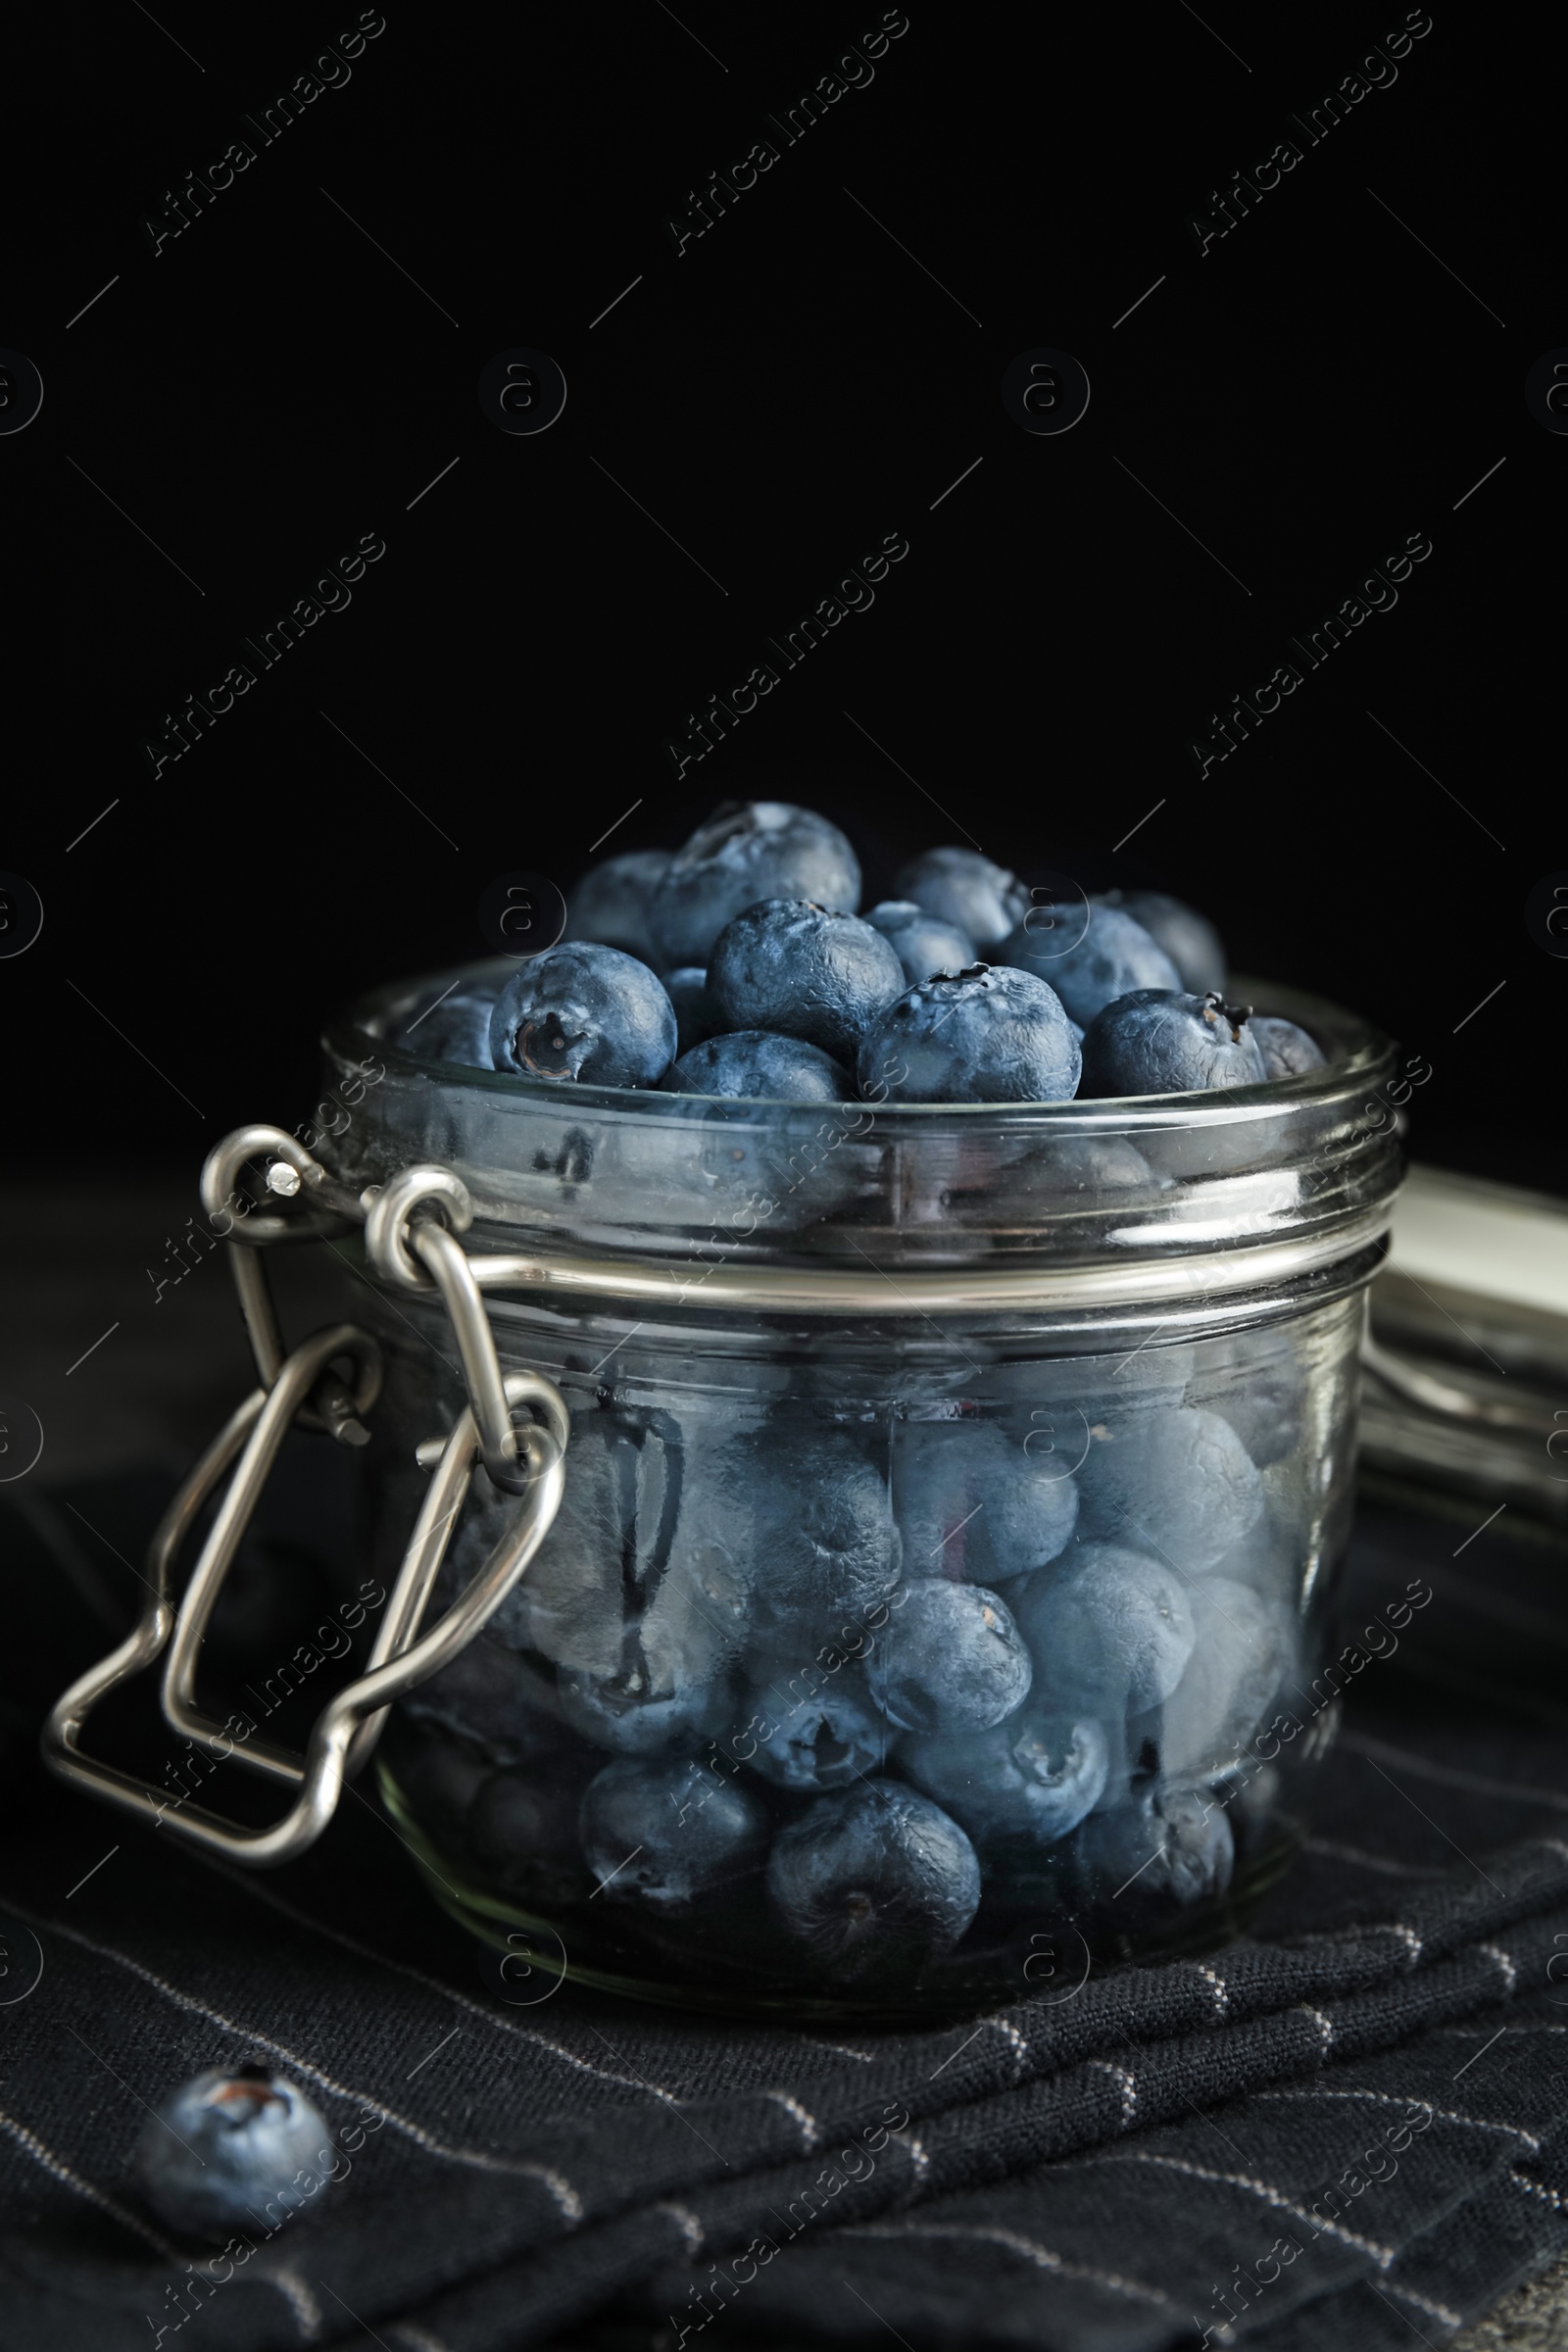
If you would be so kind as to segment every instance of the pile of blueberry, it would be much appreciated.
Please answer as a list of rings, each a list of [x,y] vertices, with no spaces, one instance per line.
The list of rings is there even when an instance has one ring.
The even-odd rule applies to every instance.
[[[786,803],[724,805],[674,855],[643,850],[610,858],[584,875],[572,897],[567,940],[520,964],[497,995],[477,983],[452,993],[416,1043],[420,1053],[546,1080],[795,1102],[1054,1102],[1249,1086],[1317,1068],[1325,1057],[1303,1029],[1224,1002],[1225,953],[1211,924],[1180,902],[1155,891],[1107,892],[1073,909],[1040,905],[1014,876],[971,849],[940,848],[919,855],[899,876],[900,896],[859,914],[860,869],[847,837],[824,816]]]

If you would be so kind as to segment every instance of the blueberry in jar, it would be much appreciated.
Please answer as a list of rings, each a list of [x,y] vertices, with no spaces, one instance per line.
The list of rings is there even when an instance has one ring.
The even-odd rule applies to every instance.
[[[1132,1935],[1162,1924],[1172,1907],[1186,1909],[1222,1894],[1230,1885],[1235,1856],[1234,1839],[1225,1809],[1216,1796],[1206,1790],[1168,1788],[1155,1783],[1133,1801],[1091,1813],[1060,1851],[1064,1867],[1063,1892],[1069,1901],[1106,1905],[1108,1925]]]
[[[815,812],[788,804],[769,801],[722,805],[673,857],[649,900],[649,923],[663,968],[707,964],[714,940],[734,915],[760,900],[777,897],[808,898],[826,907],[854,911],[859,904],[860,870],[853,849],[840,829]]]
[[[688,1756],[704,1744],[734,1713],[734,1685],[722,1675],[707,1683],[682,1683],[661,1676],[659,1667],[634,1648],[624,1666],[610,1675],[593,1675],[574,1669],[560,1669],[558,1685],[563,1715],[566,1725],[596,1746],[623,1757]]]
[[[1227,973],[1227,955],[1217,930],[1205,916],[1174,897],[1157,891],[1113,889],[1098,895],[1095,904],[1115,907],[1133,917],[1155,941],[1176,967],[1182,989],[1196,993],[1223,990]]]
[[[1265,1075],[1270,1080],[1304,1074],[1326,1066],[1326,1057],[1311,1036],[1297,1024],[1283,1018],[1271,1016],[1253,1016],[1250,1027],[1263,1058]]]
[[[823,1978],[840,1984],[906,1979],[952,1949],[967,1930],[978,1907],[982,1880],[973,1845],[958,1825],[930,1799],[898,1781],[880,1780],[817,1798],[777,1834],[768,1862],[765,1887],[774,1914]]]
[[[1055,991],[1070,1017],[1087,1029],[1106,1005],[1137,990],[1180,991],[1180,977],[1173,961],[1143,926],[1120,908],[1091,901],[1086,928],[1071,946],[1061,949],[1055,925],[1032,928],[1027,916],[995,952],[997,962],[1032,973]]]
[[[169,2228],[182,2235],[218,2237],[254,2224],[257,2214],[272,2202],[287,2211],[303,2208],[323,2184],[334,2155],[329,2132],[316,2108],[298,2087],[261,2062],[233,2070],[210,2069],[183,2084],[149,2114],[136,2141],[132,2162],[137,2187],[148,2205]]]
[[[663,985],[675,1011],[677,1026],[677,1055],[684,1055],[710,1036],[716,1025],[708,997],[706,969],[699,966],[682,966],[663,974]]]
[[[568,901],[564,939],[570,942],[589,942],[612,947],[654,967],[659,959],[648,925],[649,901],[670,862],[669,852],[647,849],[615,854],[590,866],[574,885]]]
[[[1265,1499],[1260,1473],[1228,1419],[1200,1407],[1185,1405],[1125,1413],[1102,1424],[1078,1474],[1086,1522],[1096,1535],[1112,1544],[1155,1550],[1187,1577],[1214,1568],[1258,1524]]]
[[[1096,1718],[1054,1713],[1030,1702],[1013,1718],[983,1732],[944,1732],[909,1735],[899,1743],[898,1760],[912,1781],[956,1819],[982,1852],[1019,1840],[1049,1846],[1072,1832],[1100,1800],[1107,1781],[1111,1747],[1104,1728]]]
[[[1059,1711],[1088,1712],[1102,1720],[1118,1720],[1125,1711],[1139,1712],[1169,1696],[1182,1677],[1197,1639],[1193,1615],[1182,1581],[1160,1560],[1114,1544],[1077,1544],[1064,1560],[1044,1571],[1014,1597],[1016,1620],[1034,1657],[1039,1697]]]
[[[1227,1005],[1216,994],[1200,997],[1159,987],[1140,988],[1107,1004],[1089,1024],[1082,1049],[1083,1070],[1079,1093],[1086,1099],[1205,1091],[1263,1083],[1267,1075],[1262,1052],[1251,1030],[1250,1008]]]
[[[895,950],[904,971],[906,985],[914,985],[941,972],[956,973],[977,961],[976,946],[967,933],[910,900],[881,901],[863,919],[884,936]]]
[[[906,1587],[879,1635],[867,1667],[868,1686],[877,1704],[892,1722],[909,1731],[985,1730],[1012,1714],[1028,1693],[1033,1671],[1029,1651],[1005,1603],[992,1591],[936,1576]]]
[[[755,1622],[762,1638],[799,1649],[803,1662],[846,1627],[881,1623],[897,1584],[902,1548],[882,1475],[847,1431],[772,1426],[734,1441],[714,1466],[711,1507],[722,1507],[735,1533],[735,1549],[754,1564]]]
[[[808,901],[775,898],[760,901],[732,918],[713,943],[708,964],[708,989],[719,1029],[760,1030],[804,1039],[841,1061],[852,1061],[870,1023],[905,988],[904,968],[896,952],[880,932],[852,913],[829,909]]]
[[[997,1424],[963,1417],[941,1419],[912,1418],[899,1425],[893,1452],[893,1505],[904,1538],[906,1574],[913,1578],[939,1576],[986,1586],[999,1585],[1055,1559],[1071,1539],[1079,1509],[1078,1488],[1062,1466],[1073,1454],[1044,1449],[1055,1441],[1040,1420],[1019,1437]],[[1064,1431],[1077,1432],[1077,1417],[1069,1411],[1057,1416]]]
[[[860,1095],[869,1102],[1043,1102],[1071,1100],[1079,1080],[1080,1051],[1060,1002],[1052,988],[1026,972],[979,964],[955,975],[939,975],[903,993],[871,1025],[859,1050],[857,1066]]]
[[[433,1005],[416,1012],[399,1034],[398,1043],[402,1050],[424,1059],[442,1060],[482,1069],[492,1068],[490,1030],[497,991],[494,984],[463,984]]]
[[[643,1905],[661,1914],[679,1913],[760,1868],[766,1850],[768,1819],[759,1798],[739,1778],[700,1759],[689,1758],[618,1759],[595,1777],[582,1798],[578,1827],[583,1857],[607,1901]]]
[[[1138,1746],[1145,1737],[1153,1740],[1165,1779],[1189,1785],[1215,1780],[1236,1768],[1253,1735],[1270,1715],[1275,1694],[1294,1669],[1297,1653],[1293,1614],[1283,1602],[1270,1600],[1235,1580],[1211,1575],[1194,1586],[1191,1599],[1197,1635],[1193,1653],[1178,1685],[1159,1707],[1130,1726],[1130,1745]]]
[[[831,1677],[812,1677],[818,1688],[798,1693],[784,1678],[792,1662],[780,1652],[778,1675],[751,1685],[737,1709],[736,1727],[719,1741],[729,1754],[777,1787],[796,1794],[817,1794],[873,1777],[883,1771],[893,1732],[870,1699],[862,1679],[847,1664]]]
[[[913,902],[967,936],[981,952],[998,946],[1022,919],[1031,906],[1029,890],[1013,874],[977,852],[957,847],[941,847],[921,854],[903,868],[896,882],[899,900]]]
[[[797,1037],[748,1027],[710,1037],[682,1055],[663,1076],[662,1089],[668,1093],[780,1102],[843,1102],[854,1099],[854,1085],[847,1070],[825,1051]]]
[[[581,1082],[627,1088],[656,1086],[674,1057],[677,1035],[675,1012],[661,982],[644,963],[612,948],[585,943],[561,944],[519,964],[499,994],[492,1016],[490,1041],[495,1068],[557,1083]]]

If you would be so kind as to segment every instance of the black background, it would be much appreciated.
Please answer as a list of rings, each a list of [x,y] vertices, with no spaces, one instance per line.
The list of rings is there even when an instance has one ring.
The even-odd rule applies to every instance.
[[[1435,3],[1432,31],[1234,231],[1200,258],[1185,220],[1405,16],[1402,8],[966,12],[910,2],[908,31],[794,147],[763,122],[882,14],[703,5],[415,12],[389,0],[384,32],[270,147],[243,126],[358,11],[191,12],[169,0],[157,23],[129,4],[72,28],[37,15],[11,33],[7,270],[0,336],[42,369],[43,412],[0,450],[12,558],[6,820],[0,859],[43,894],[42,937],[1,971],[15,1168],[189,1166],[232,1124],[308,1114],[319,1020],[364,984],[482,952],[474,909],[493,874],[530,866],[569,887],[594,845],[676,844],[715,801],[758,788],[823,807],[856,840],[874,895],[912,849],[968,836],[1005,863],[1169,886],[1217,917],[1237,967],[1322,991],[1368,1013],[1432,1061],[1413,1140],[1425,1157],[1533,1185],[1559,1186],[1554,1053],[1568,972],[1527,937],[1523,902],[1542,874],[1565,865],[1559,728],[1561,440],[1530,419],[1522,389],[1531,361],[1567,341],[1560,268],[1540,262],[1555,215],[1561,27]],[[889,531],[910,543],[876,594],[681,782],[662,747]],[[1186,743],[1414,532],[1435,552],[1258,732],[1201,782]],[[139,747],[367,531],[388,548],[352,594],[157,781]],[[998,395],[1007,361],[1041,343],[1074,352],[1094,387],[1083,422],[1058,439],[1021,433]],[[503,436],[478,410],[479,368],[514,344],[551,352],[570,387],[561,421],[536,438]],[[783,150],[768,174],[677,258],[664,219],[763,135]],[[258,160],[155,259],[141,220],[243,132]]]

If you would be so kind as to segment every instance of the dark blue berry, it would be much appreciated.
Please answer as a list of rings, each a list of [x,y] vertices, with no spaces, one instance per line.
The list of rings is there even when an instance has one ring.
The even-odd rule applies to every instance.
[[[161,2102],[142,2127],[132,2158],[137,2187],[149,2206],[174,2232],[217,2238],[270,2219],[275,2227],[289,2212],[310,2205],[337,2161],[323,2119],[299,2088],[262,2064],[205,2071]]]
[[[722,1513],[737,1555],[752,1562],[759,1630],[799,1646],[804,1661],[846,1625],[862,1625],[887,1602],[897,1585],[902,1549],[883,1478],[851,1435],[832,1429],[803,1429],[775,1424],[733,1442],[712,1466],[708,1509]]]
[[[905,988],[903,966],[895,950],[880,932],[851,913],[830,910],[808,901],[772,898],[748,906],[725,926],[710,949],[708,987],[717,1026],[729,1030],[759,1030],[802,1038],[838,1059],[852,1061],[870,1023]]]
[[[995,953],[998,962],[1031,972],[1055,992],[1071,1018],[1087,1029],[1104,1006],[1136,990],[1179,990],[1180,980],[1175,964],[1150,934],[1126,912],[1099,902],[1091,902],[1083,928],[1079,930],[1080,917],[1045,916],[1033,909]]]
[[[853,1666],[845,1663],[831,1676],[806,1668],[786,1682],[787,1653],[780,1652],[780,1673],[749,1688],[737,1711],[735,1728],[720,1740],[721,1747],[772,1783],[795,1793],[815,1794],[870,1778],[883,1770],[892,1733],[871,1702],[862,1679]],[[808,1678],[817,1686],[810,1692],[798,1694],[790,1685]]]
[[[663,1689],[655,1688],[650,1664],[638,1655],[623,1670],[610,1676],[596,1676],[572,1669],[560,1669],[559,1688],[563,1716],[571,1729],[596,1746],[623,1757],[676,1756],[695,1752],[733,1715],[734,1689],[723,1677],[709,1683],[680,1682],[671,1677]]]
[[[480,1790],[470,1810],[466,1831],[466,1846],[510,1890],[555,1902],[588,1899],[592,1882],[586,1879],[578,1841],[579,1804],[590,1775],[605,1769],[603,1756],[588,1750],[587,1764],[560,1749],[548,1763],[523,1773],[509,1771],[495,1774]]]
[[[972,1844],[957,1824],[928,1798],[900,1783],[882,1779],[817,1799],[777,1834],[768,1864],[765,1888],[776,1915],[828,1981],[842,1984],[885,1980],[904,1983],[930,1960],[948,1953],[965,1933],[979,1904],[980,1871]]]
[[[1184,1093],[1261,1084],[1267,1075],[1261,1052],[1251,1032],[1249,1008],[1228,1006],[1215,995],[1201,997],[1160,987],[1139,988],[1108,1004],[1089,1025],[1082,1050],[1083,1071],[1079,1092],[1086,1099]]]
[[[1066,1101],[1074,1095],[1081,1055],[1058,998],[1029,974],[981,964],[953,977],[939,976],[904,992],[869,1029],[857,1059],[861,1097],[872,1102]]]
[[[424,1060],[442,1060],[484,1069],[493,1067],[490,1045],[491,1020],[498,991],[496,981],[464,983],[433,1005],[415,1012],[397,1040],[402,1050]]]
[[[576,882],[567,900],[567,918],[563,937],[567,941],[592,942],[616,949],[656,967],[659,959],[648,925],[649,901],[671,861],[669,852],[650,849],[616,854],[590,867]]]
[[[664,968],[708,963],[712,943],[731,918],[760,900],[777,897],[804,897],[827,907],[854,911],[859,902],[860,870],[853,850],[840,830],[815,812],[781,802],[722,805],[673,858],[650,901],[649,923]]]
[[[664,989],[647,965],[616,950],[589,943],[562,944],[521,963],[501,991],[493,1012],[490,1039],[495,1068],[554,1082],[579,1081],[612,1087],[656,1086],[675,1055],[676,1017]]]
[[[1272,1016],[1253,1016],[1250,1024],[1253,1036],[1261,1052],[1266,1078],[1273,1079],[1303,1074],[1326,1066],[1326,1056],[1306,1031],[1289,1020]]]
[[[696,1758],[627,1759],[609,1765],[590,1785],[580,1804],[579,1831],[584,1857],[607,1901],[642,1904],[662,1913],[679,1912],[760,1868],[766,1849],[768,1820],[760,1800],[738,1776]]]
[[[694,1047],[669,1068],[662,1082],[663,1091],[678,1094],[783,1102],[844,1102],[853,1099],[854,1087],[848,1071],[821,1049],[796,1037],[755,1029],[744,1029],[713,1036]]]
[[[1295,1668],[1297,1652],[1294,1613],[1284,1602],[1268,1600],[1236,1580],[1211,1576],[1195,1583],[1190,1593],[1197,1636],[1194,1650],[1179,1684],[1163,1703],[1130,1725],[1129,1745],[1136,1749],[1145,1736],[1152,1740],[1165,1780],[1185,1785],[1213,1780],[1238,1767],[1253,1735],[1272,1714],[1276,1693]]]
[[[899,1760],[918,1786],[941,1803],[982,1849],[1001,1840],[1022,1838],[1047,1845],[1070,1834],[1100,1800],[1107,1780],[1110,1750],[1104,1728],[1094,1718],[1052,1714],[1031,1703],[1015,1717],[985,1732],[913,1735],[899,1742]]]
[[[1221,937],[1207,918],[1178,899],[1156,891],[1112,889],[1100,895],[1097,904],[1119,908],[1144,927],[1174,963],[1182,989],[1200,994],[1224,990],[1228,961]]]
[[[889,940],[899,957],[906,985],[915,985],[941,972],[955,974],[976,961],[976,947],[968,934],[954,924],[930,912],[913,901],[884,901],[869,910],[864,919]]]
[[[1260,1475],[1232,1425],[1218,1414],[1196,1406],[1163,1406],[1144,1412],[1126,1412],[1096,1426],[1098,1433],[1078,1473],[1086,1525],[1106,1542],[1159,1553],[1183,1576],[1200,1575],[1217,1566],[1260,1519],[1264,1498]]]
[[[906,1569],[910,1578],[943,1577],[987,1586],[1003,1583],[1056,1558],[1071,1538],[1078,1511],[1078,1494],[1072,1477],[1062,1473],[1076,1451],[1064,1451],[1067,1433],[1079,1430],[1076,1414],[1062,1413],[1062,1444],[1058,1446],[1043,1415],[1021,1440],[997,1424],[974,1420],[911,1418],[898,1427],[893,1454],[893,1502],[904,1539]]]
[[[1018,1626],[1034,1654],[1041,1702],[1064,1711],[1091,1713],[1102,1721],[1116,1721],[1126,1711],[1139,1712],[1167,1697],[1176,1687],[1193,1652],[1197,1633],[1182,1580],[1159,1560],[1109,1544],[1079,1545],[1014,1596]]]
[[[955,1583],[939,1575],[905,1587],[877,1639],[866,1669],[872,1697],[891,1721],[905,1729],[923,1732],[985,1730],[1010,1716],[1027,1695],[1032,1678],[1031,1658],[1009,1609],[997,1593],[977,1585]]]
[[[663,984],[675,1011],[677,1023],[677,1054],[683,1055],[710,1037],[720,1024],[715,1021],[708,999],[706,969],[698,966],[683,966],[663,974]]]
[[[449,1664],[406,1695],[400,1702],[402,1712],[416,1723],[431,1724],[470,1744],[495,1765],[533,1765],[557,1756],[568,1740],[560,1724],[554,1685],[514,1650],[504,1645],[486,1629]]]
[[[1230,1884],[1235,1846],[1225,1810],[1215,1795],[1201,1790],[1167,1789],[1156,1785],[1136,1800],[1090,1814],[1062,1852],[1067,1872],[1063,1890],[1068,1900],[1105,1905],[1105,1929],[1133,1935],[1160,1927],[1171,1907],[1188,1908],[1223,1893]]]
[[[967,936],[982,953],[998,945],[1021,920],[1031,905],[1029,891],[1012,873],[974,851],[956,847],[928,850],[905,866],[897,879],[898,898],[912,901]]]

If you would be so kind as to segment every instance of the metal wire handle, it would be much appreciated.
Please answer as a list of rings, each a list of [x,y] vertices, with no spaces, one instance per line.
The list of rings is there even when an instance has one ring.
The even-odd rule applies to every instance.
[[[437,1206],[461,1232],[472,1217],[461,1180],[436,1167],[413,1170],[355,1205],[374,1228],[373,1260],[405,1287],[439,1291],[448,1305],[471,1398],[445,1441],[425,1442],[416,1456],[432,1477],[364,1673],[321,1707],[303,1755],[259,1738],[238,1741],[197,1703],[198,1655],[212,1612],[288,1428],[296,1423],[361,1446],[381,1385],[381,1351],[374,1338],[350,1322],[322,1328],[286,1355],[260,1250],[273,1243],[323,1236],[354,1221],[351,1207],[236,1220],[228,1209],[244,1162],[269,1153],[268,1189],[282,1199],[324,1185],[325,1171],[293,1138],[270,1126],[238,1129],[213,1152],[203,1171],[202,1198],[211,1216],[228,1213],[237,1291],[261,1383],[239,1405],[190,1472],[156,1529],[148,1554],[148,1599],[130,1636],[62,1694],[40,1740],[45,1764],[64,1780],[194,1844],[252,1867],[276,1866],[308,1850],[330,1821],[345,1783],[362,1768],[379,1738],[390,1702],[451,1662],[491,1617],[527,1568],[560,1509],[570,1416],[557,1386],[537,1371],[502,1372],[481,1295],[453,1230],[427,1220]],[[203,1807],[156,1793],[123,1770],[83,1753],[80,1738],[92,1711],[111,1690],[154,1666],[167,1650],[160,1703],[170,1727],[298,1791],[289,1812],[268,1829],[248,1829]],[[515,1504],[483,1564],[432,1630],[416,1638],[478,1460]],[[176,1612],[172,1593],[173,1564],[196,1518],[226,1475],[227,1485]],[[544,1417],[514,1428],[513,1416],[528,1407]],[[352,1387],[333,1366],[346,1358],[357,1371]]]

